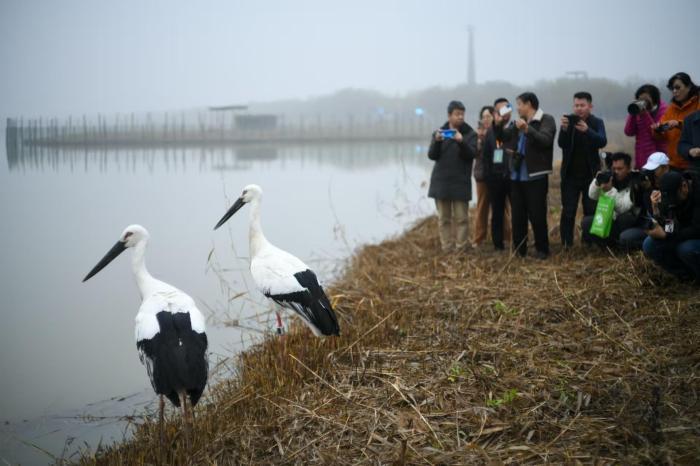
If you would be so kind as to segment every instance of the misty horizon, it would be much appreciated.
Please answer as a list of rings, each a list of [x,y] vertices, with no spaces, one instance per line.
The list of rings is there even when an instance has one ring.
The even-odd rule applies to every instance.
[[[551,1],[524,3],[507,0],[495,6],[472,2],[446,1],[437,5],[419,1],[335,4],[311,0],[293,4],[213,1],[194,4],[183,2],[92,2],[77,0],[62,2],[4,0],[0,6],[0,56],[5,68],[0,95],[3,116],[62,116],[71,114],[166,111],[236,103],[248,104],[290,100],[308,100],[344,89],[367,89],[395,98],[432,87],[451,88],[467,82],[467,25],[474,25],[476,82],[505,81],[521,86],[565,76],[568,71],[584,70],[592,78],[604,78],[619,82],[661,82],[682,69],[698,80],[700,65],[692,59],[700,49],[692,31],[700,4],[687,0],[675,3],[673,9],[658,3],[588,1],[587,8],[572,12],[570,5]]]

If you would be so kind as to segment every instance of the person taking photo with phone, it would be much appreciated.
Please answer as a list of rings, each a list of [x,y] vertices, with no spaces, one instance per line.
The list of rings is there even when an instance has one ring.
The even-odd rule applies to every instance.
[[[469,231],[468,212],[472,189],[471,185],[472,165],[477,151],[477,135],[473,128],[464,121],[465,107],[461,101],[451,101],[447,108],[448,118],[444,125],[433,133],[428,153],[428,157],[435,162],[431,176],[428,196],[435,200],[438,216],[440,242],[443,252],[465,252],[469,247]]]

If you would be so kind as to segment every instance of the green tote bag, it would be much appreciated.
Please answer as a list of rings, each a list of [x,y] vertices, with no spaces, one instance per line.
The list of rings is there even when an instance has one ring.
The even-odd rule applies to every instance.
[[[603,238],[607,238],[609,237],[613,221],[614,209],[615,203],[614,198],[603,194],[601,194],[596,205],[596,209],[590,231],[591,234]]]

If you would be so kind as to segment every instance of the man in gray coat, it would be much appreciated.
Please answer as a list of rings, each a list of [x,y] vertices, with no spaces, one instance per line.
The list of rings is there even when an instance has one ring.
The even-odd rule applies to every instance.
[[[451,101],[447,107],[448,121],[439,129],[433,133],[428,156],[435,164],[432,172],[428,196],[435,199],[439,221],[439,234],[443,252],[450,252],[455,249],[460,252],[465,252],[469,246],[469,232],[468,211],[471,198],[471,170],[477,147],[477,134],[464,120],[465,107],[460,101]]]

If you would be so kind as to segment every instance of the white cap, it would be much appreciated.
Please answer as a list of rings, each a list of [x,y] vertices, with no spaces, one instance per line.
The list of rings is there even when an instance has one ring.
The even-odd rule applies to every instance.
[[[668,165],[669,163],[669,159],[665,153],[661,152],[656,152],[651,154],[647,160],[646,164],[642,168],[642,169],[651,171],[656,170],[659,166]]]

